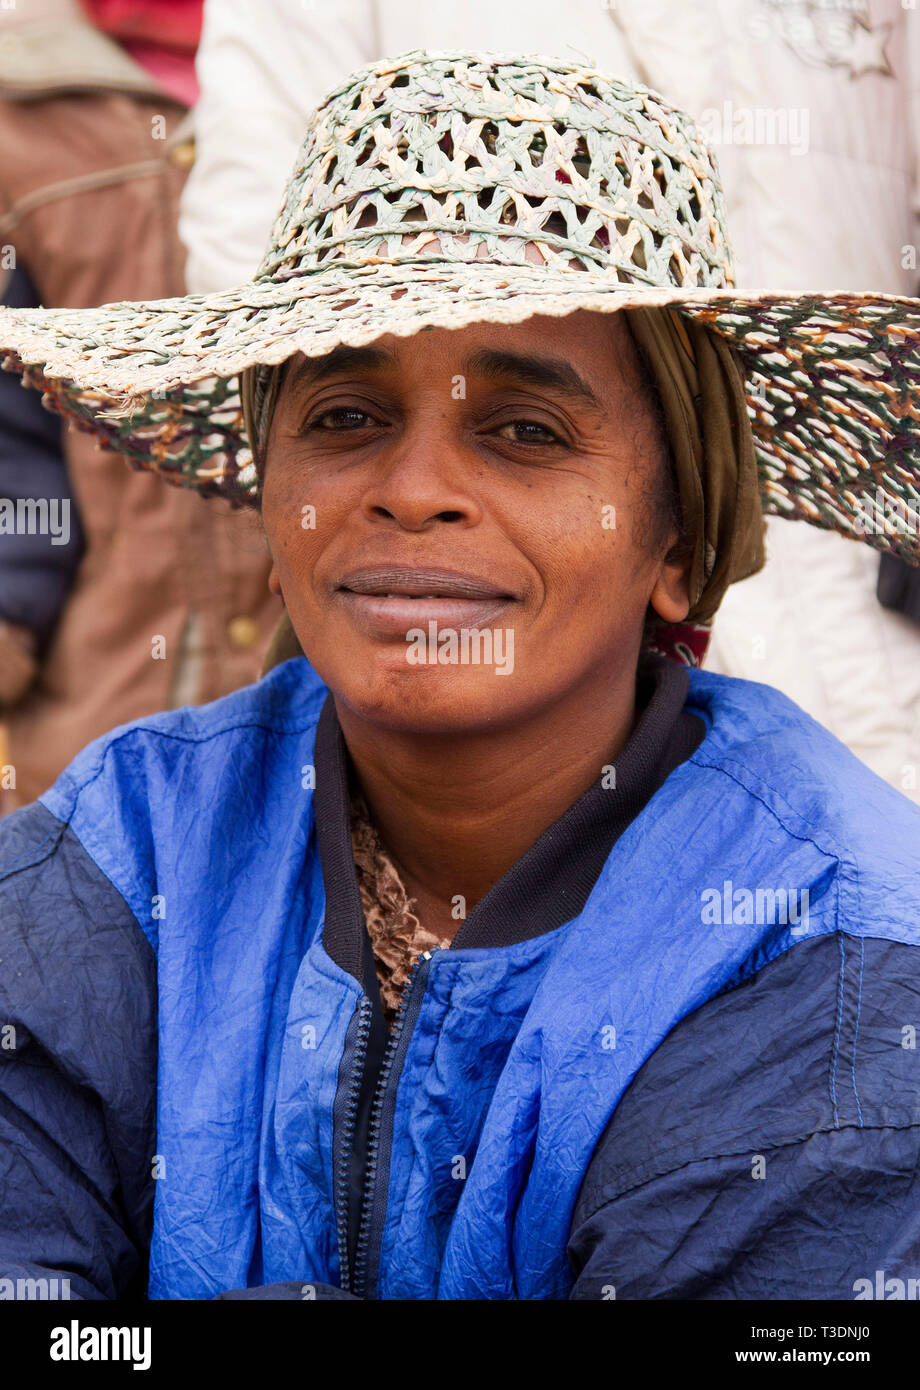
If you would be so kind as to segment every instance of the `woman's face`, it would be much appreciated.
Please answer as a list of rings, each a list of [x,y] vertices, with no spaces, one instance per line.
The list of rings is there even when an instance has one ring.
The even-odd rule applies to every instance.
[[[688,611],[684,566],[666,559],[678,536],[662,522],[665,457],[631,337],[621,317],[580,312],[564,318],[538,317],[519,325],[424,331],[410,338],[383,337],[366,349],[340,349],[325,358],[294,357],[287,367],[268,442],[261,512],[273,558],[272,588],[281,592],[306,655],[327,686],[358,715],[391,729],[437,734],[497,729],[633,676],[649,601],[666,621],[679,621]]]

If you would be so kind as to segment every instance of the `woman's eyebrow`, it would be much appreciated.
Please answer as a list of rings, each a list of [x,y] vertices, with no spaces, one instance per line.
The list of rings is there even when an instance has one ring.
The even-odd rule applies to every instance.
[[[395,365],[396,360],[393,354],[378,348],[341,346],[320,357],[307,357],[297,365],[290,378],[291,384],[313,384],[343,372],[363,372],[376,371]]]
[[[467,359],[465,365],[468,374],[476,373],[492,379],[510,379],[534,386],[539,386],[578,396],[597,409],[602,409],[601,403],[592,389],[565,359],[495,350],[481,349]]]

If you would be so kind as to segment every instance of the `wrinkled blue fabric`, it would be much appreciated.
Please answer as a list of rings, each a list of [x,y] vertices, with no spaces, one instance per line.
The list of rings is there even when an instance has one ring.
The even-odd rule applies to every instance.
[[[786,698],[766,687],[693,671],[688,706],[707,724],[707,735],[616,843],[582,913],[555,932],[511,947],[435,952],[399,1081],[376,1290],[378,1298],[561,1298],[573,1285],[566,1250],[576,1198],[600,1137],[633,1076],[683,1017],[803,942],[839,931],[920,945],[920,815]],[[303,659],[284,663],[259,683],[213,704],[136,721],[88,747],[42,799],[128,905],[156,953],[158,1162],[148,1288],[155,1299],[207,1298],[229,1289],[302,1280],[340,1284],[333,1186],[333,1116],[346,1035],[363,990],[323,948],[324,899],[307,771],[325,688]],[[811,909],[804,932],[782,924],[703,925],[700,893],[727,880],[738,886],[808,889]]]

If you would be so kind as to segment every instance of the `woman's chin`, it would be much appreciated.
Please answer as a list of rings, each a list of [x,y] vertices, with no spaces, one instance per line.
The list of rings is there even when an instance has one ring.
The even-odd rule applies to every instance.
[[[363,672],[350,671],[341,682],[328,682],[336,697],[360,718],[379,727],[401,732],[435,736],[487,730],[514,718],[513,709],[516,681],[497,677],[495,670],[439,667],[408,667],[404,664],[381,669],[378,664]]]

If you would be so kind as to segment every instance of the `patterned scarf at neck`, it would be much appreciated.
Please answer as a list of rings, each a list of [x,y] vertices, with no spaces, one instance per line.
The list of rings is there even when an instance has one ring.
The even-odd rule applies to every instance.
[[[387,1022],[392,1029],[400,997],[406,985],[414,961],[423,951],[450,945],[450,938],[440,938],[422,925],[415,911],[415,900],[409,898],[394,862],[384,847],[372,822],[366,802],[360,792],[353,792],[350,801],[352,846],[363,910],[374,954],[377,978]]]

